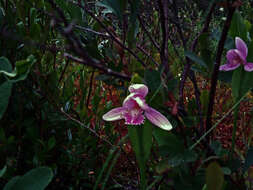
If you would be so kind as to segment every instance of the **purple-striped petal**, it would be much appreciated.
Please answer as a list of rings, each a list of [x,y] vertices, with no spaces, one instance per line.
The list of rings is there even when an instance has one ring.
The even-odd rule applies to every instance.
[[[224,71],[228,71],[233,70],[239,67],[241,65],[239,63],[235,63],[235,64],[227,62],[226,64],[220,66],[219,69],[219,70]]]
[[[165,130],[170,130],[172,129],[172,125],[171,124],[167,119],[166,117],[161,114],[161,113],[154,109],[150,107],[148,107],[150,108],[145,111],[145,115],[150,122],[159,127]]]
[[[248,50],[247,46],[243,40],[241,38],[237,37],[236,36],[235,41],[236,47],[241,53],[245,60],[248,54]]]
[[[133,98],[139,107],[143,110],[145,110],[149,109],[149,106],[146,104],[145,99],[144,99],[141,97],[137,96]]]
[[[132,93],[138,94],[144,98],[148,93],[148,87],[146,85],[142,84],[132,84],[134,85],[130,85],[129,88],[129,92]]]
[[[104,114],[102,118],[104,119],[102,120],[109,121],[114,121],[119,120],[124,118],[123,114],[127,111],[126,110],[124,107],[117,107],[119,108],[115,108],[111,110],[105,114]]]
[[[132,93],[128,95],[123,102],[123,107],[128,109],[132,109],[138,106],[138,105],[134,99],[134,97],[137,95],[134,93]]]
[[[244,66],[244,68],[245,70],[250,72],[253,71],[253,63],[246,63]]]
[[[227,60],[231,63],[236,64],[236,63],[243,64],[246,60],[245,56],[244,58],[242,54],[239,50],[235,49],[231,49],[233,50],[229,50],[226,55]]]

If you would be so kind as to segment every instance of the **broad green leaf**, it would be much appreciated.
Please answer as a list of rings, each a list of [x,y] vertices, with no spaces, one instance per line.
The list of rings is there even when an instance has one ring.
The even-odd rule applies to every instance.
[[[236,11],[233,16],[229,32],[231,37],[234,39],[236,38],[234,37],[239,37],[243,39],[245,41],[247,41],[247,30],[244,20],[240,14],[240,12],[238,11]]]
[[[243,169],[244,172],[248,170],[248,168],[252,166],[253,164],[253,147],[250,147],[247,152],[245,160],[245,163]]]
[[[56,139],[53,137],[51,137],[48,142],[48,149],[50,150],[54,147],[56,143]]]
[[[142,190],[146,189],[147,182],[146,181],[146,163],[149,157],[150,152],[152,143],[152,124],[146,121],[143,126],[128,126],[128,133],[131,141],[132,147],[135,153],[136,157],[140,170],[141,178],[140,185],[140,189]]]
[[[135,43],[137,39],[136,37],[138,32],[139,27],[139,23],[137,17],[139,9],[140,4],[140,0],[137,0],[133,1],[130,5],[131,9],[129,10],[131,11],[130,18],[130,23],[131,23],[129,27],[129,31],[127,35],[128,43],[129,43],[129,47],[132,47]]]
[[[9,81],[5,81],[4,83],[0,84],[0,119],[2,118],[7,108],[9,100],[9,98],[11,94],[12,87],[12,83]]]
[[[207,68],[207,66],[205,62],[199,57],[194,53],[189,51],[185,51],[185,56],[192,60],[192,61],[196,63],[200,66],[205,67],[203,68]]]
[[[207,90],[203,90],[203,92],[201,94],[200,98],[203,109],[203,114],[205,115],[207,112],[209,100],[209,91]]]
[[[4,168],[0,170],[0,178],[4,175],[7,169],[7,166],[4,166]]]
[[[149,156],[152,143],[152,124],[146,121],[142,126],[128,126],[128,131],[133,149],[134,150],[136,154],[137,160],[141,161],[146,162]]]
[[[15,190],[15,189],[17,186],[16,185],[19,180],[21,177],[19,176],[15,176],[17,177],[13,177],[5,186],[3,190]]]
[[[16,72],[14,72],[13,73],[11,64],[8,59],[4,57],[0,57],[0,74],[2,73],[7,76],[11,77],[15,77],[16,76]]]
[[[249,62],[253,62],[253,41],[251,41],[248,46],[248,52],[247,61]]]
[[[154,127],[153,134],[157,142],[159,147],[164,146],[166,146],[172,149],[175,147],[176,147],[176,149],[182,150],[184,147],[182,142],[172,133],[161,129],[156,127],[155,129]]]
[[[208,33],[205,33],[201,34],[199,38],[200,50],[200,54],[202,59],[206,64],[208,68],[208,72],[209,70],[211,73],[213,66],[213,54],[216,52],[212,52],[211,49],[211,43],[209,38],[209,34]]]
[[[232,92],[233,96],[235,99],[236,101],[236,98],[241,98],[241,96],[245,94],[247,92],[252,88],[253,88],[253,72],[248,72],[244,70],[243,66],[241,66],[235,70],[233,74],[232,81]]]
[[[221,190],[223,186],[224,180],[224,175],[222,170],[220,166],[217,162],[211,162],[208,166],[206,170],[206,182],[207,190]]]
[[[167,162],[171,167],[174,167],[187,162],[192,162],[196,160],[197,158],[197,154],[196,156],[195,152],[185,149],[184,146],[183,142],[172,133],[167,131],[165,131],[159,128],[155,128],[153,131],[153,134],[157,142],[159,147],[160,153],[163,156],[168,157]]]
[[[15,78],[10,81],[15,82],[16,82],[26,79],[26,78],[29,73],[32,66],[36,61],[35,57],[32,55],[31,55],[26,58],[28,59],[18,61],[15,63],[15,67],[17,74]]]
[[[47,167],[40,167],[31,170],[21,177],[19,176],[15,177],[8,182],[4,189],[5,190],[44,190],[53,178],[53,173],[51,169]]]
[[[146,82],[148,87],[151,92],[155,92],[157,90],[161,83],[161,79],[160,74],[158,71],[152,70],[146,70],[144,75],[145,79]]]
[[[234,44],[234,38],[233,38],[229,36],[227,36],[227,38],[225,42],[224,48],[230,50],[228,49],[233,49],[235,45]],[[211,37],[217,41],[219,41],[221,37],[221,31],[218,29],[217,29],[213,31],[211,35]]]
[[[232,93],[235,100],[238,98],[239,98],[240,94],[243,94],[239,91],[241,90],[242,77],[243,71],[243,67],[241,66],[235,70],[234,71],[232,78]]]
[[[116,15],[121,22],[123,19],[123,13],[126,6],[127,1],[125,0],[104,0],[100,2],[95,3],[97,4],[96,5],[101,7],[105,7],[107,9],[103,12],[108,13],[112,13]]]

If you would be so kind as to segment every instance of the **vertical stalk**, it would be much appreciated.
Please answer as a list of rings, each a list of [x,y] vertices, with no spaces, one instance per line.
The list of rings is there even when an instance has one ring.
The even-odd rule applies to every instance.
[[[234,114],[234,119],[232,135],[232,143],[230,155],[231,153],[232,155],[235,147],[236,134],[237,126],[237,122],[239,111],[240,104],[238,104],[235,109]],[[242,66],[241,66],[237,69],[241,69],[239,71],[239,78],[236,78],[236,80],[240,81],[238,88],[238,92],[237,97],[235,97],[236,102],[240,99],[242,95],[241,92],[241,88],[244,78],[244,73],[243,69],[244,70]]]
[[[206,131],[210,130],[212,126],[212,117],[214,102],[216,90],[217,80],[218,80],[219,68],[221,63],[221,59],[225,43],[227,36],[231,23],[233,15],[235,11],[235,7],[234,7],[231,5],[229,5],[228,8],[228,13],[227,18],[223,27],[221,38],[220,38],[218,46],[214,68],[212,75],[211,82],[211,87],[210,91],[208,109],[207,113],[206,126]],[[207,139],[208,141],[210,140],[210,136],[209,134]]]
[[[235,145],[235,141],[237,126],[237,121],[238,117],[239,109],[240,104],[236,106],[234,113],[234,121],[233,126],[232,139],[231,154],[233,153]]]

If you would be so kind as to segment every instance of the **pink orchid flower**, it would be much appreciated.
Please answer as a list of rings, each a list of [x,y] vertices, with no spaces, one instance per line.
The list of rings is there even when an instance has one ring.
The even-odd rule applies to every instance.
[[[247,46],[243,40],[241,38],[237,37],[236,36],[235,41],[236,49],[232,49],[228,51],[226,55],[227,61],[227,63],[219,67],[219,70],[226,71],[234,70],[235,69],[242,65],[244,66],[245,71],[253,71],[253,63],[247,62],[246,58],[248,54],[248,50]]]
[[[104,115],[103,114],[103,119],[106,121],[114,121],[122,119],[125,119],[125,124],[134,125],[139,125],[144,123],[145,116],[151,123],[165,130],[171,130],[172,126],[165,116],[164,117],[161,113],[154,109],[148,106],[145,101],[145,98],[148,93],[148,89],[146,85],[142,84],[134,84],[130,86],[129,87],[130,95],[127,96],[124,101],[122,107],[115,108],[110,111]]]

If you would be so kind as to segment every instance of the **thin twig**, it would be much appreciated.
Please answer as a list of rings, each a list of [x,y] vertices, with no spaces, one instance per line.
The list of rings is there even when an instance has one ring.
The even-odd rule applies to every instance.
[[[115,145],[114,145],[109,141],[107,139],[103,138],[95,131],[78,120],[71,116],[71,115],[67,113],[62,109],[61,108],[61,113],[62,113],[69,119],[73,121],[83,127],[87,129],[93,134],[100,139],[110,145],[110,146],[115,147]]]
[[[150,54],[147,54],[149,53],[145,51],[147,50],[145,50],[140,46],[137,44],[136,48],[137,46],[137,50],[138,49],[142,52],[149,58],[151,59],[153,63],[157,66],[159,66],[159,65],[153,58]]]
[[[116,42],[118,45],[127,51],[139,62],[145,67],[146,67],[146,64],[140,59],[142,58],[139,58],[137,54],[133,52],[130,48],[127,47],[119,40],[115,36],[100,20],[97,16],[86,7],[77,2],[75,2],[71,0],[65,0],[67,1],[75,5],[76,5],[86,11],[86,13],[87,13],[102,26],[103,29],[111,36],[112,40]]]
[[[111,37],[107,34],[103,34],[105,33],[98,32],[89,28],[83,27],[84,26],[74,25],[74,27],[83,31],[89,32],[102,37],[110,38]]]
[[[73,55],[66,53],[64,53],[64,56],[78,63],[85,64],[83,65],[91,66],[100,70],[104,71],[106,74],[114,76],[125,80],[130,81],[131,79],[131,77],[125,74],[116,72],[111,70],[111,69],[104,67],[105,66],[97,63],[95,64],[91,64],[87,61],[77,57],[74,57]]]
[[[143,29],[145,33],[148,37],[154,46],[154,48],[155,46],[157,50],[160,51],[160,48],[156,41],[155,41],[149,32],[146,28],[140,15],[138,15],[138,19],[140,22],[140,24]]]

